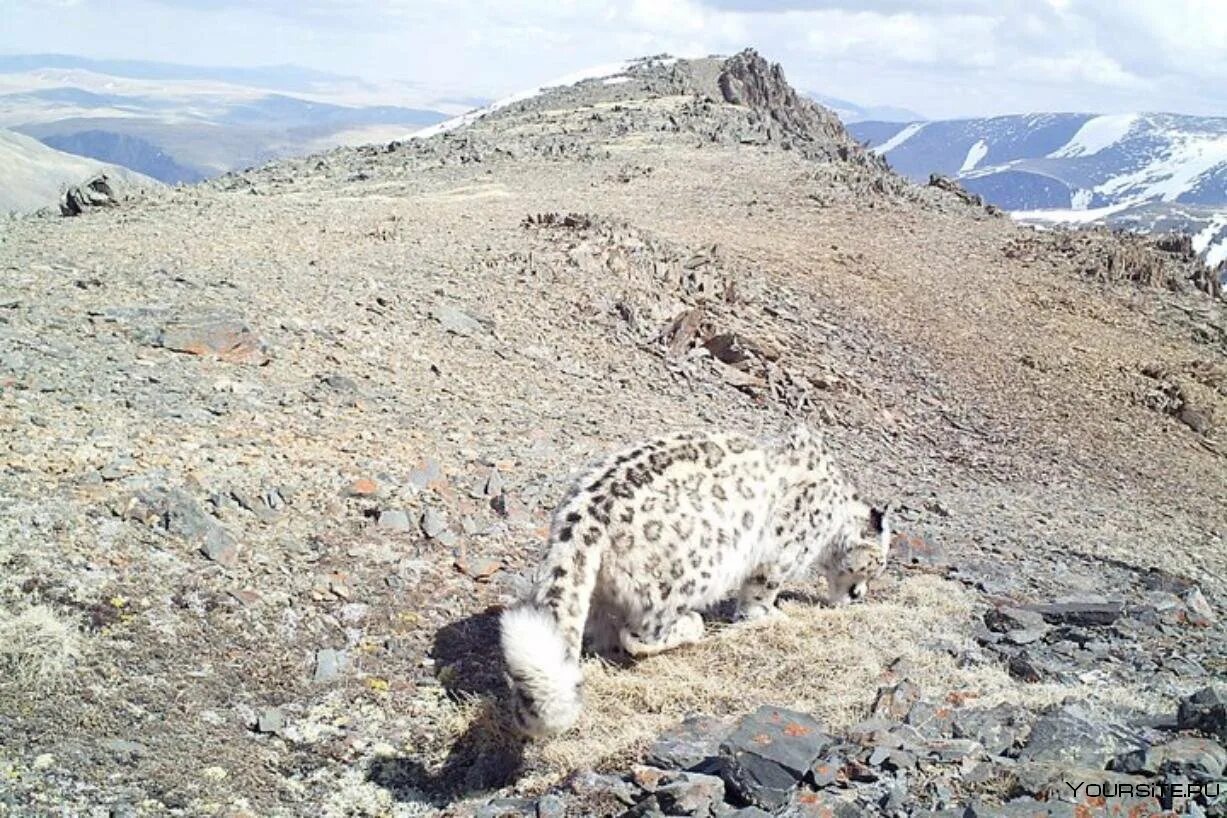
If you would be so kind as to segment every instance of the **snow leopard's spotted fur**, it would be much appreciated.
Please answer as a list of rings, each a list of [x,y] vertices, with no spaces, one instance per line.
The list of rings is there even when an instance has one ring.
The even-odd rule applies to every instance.
[[[865,504],[839,471],[822,439],[800,426],[782,441],[767,447],[738,434],[684,433],[654,440],[612,456],[576,484],[554,513],[550,548],[529,599],[501,616],[502,643],[515,723],[527,735],[547,735],[567,730],[577,719],[582,702],[581,643],[603,650],[618,646],[633,656],[651,655],[700,640],[705,626],[699,612],[736,592],[739,619],[754,620],[779,614],[774,602],[783,582],[802,576],[815,562],[827,577],[829,601],[838,605],[864,596],[868,582],[884,568],[890,531],[882,513]]]

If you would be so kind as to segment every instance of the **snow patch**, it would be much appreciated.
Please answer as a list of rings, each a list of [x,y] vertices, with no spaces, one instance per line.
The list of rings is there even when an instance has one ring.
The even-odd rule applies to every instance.
[[[1088,207],[1093,197],[1093,191],[1088,189],[1077,189],[1071,197],[1071,209],[1075,211],[1085,211]]]
[[[1131,207],[1132,203],[1127,202],[1093,209],[1048,209],[1024,211],[1011,211],[1010,216],[1019,222],[1038,222],[1076,224],[1092,224]]]
[[[1139,118],[1137,114],[1111,115],[1097,116],[1086,121],[1066,144],[1047,156],[1053,158],[1068,158],[1094,155],[1118,142],[1124,138]]]
[[[975,169],[988,153],[988,145],[985,140],[981,139],[970,147],[962,165],[959,170],[959,173],[964,173]]]
[[[1208,247],[1205,254],[1205,261],[1210,267],[1214,267],[1219,264],[1227,260],[1227,236],[1226,236]]]
[[[1227,164],[1227,136],[1209,136],[1168,131],[1159,135],[1169,139],[1170,148],[1165,155],[1137,171],[1112,178],[1096,187],[1095,191],[1111,196],[1126,197],[1130,203],[1156,199],[1172,202],[1197,184],[1199,177],[1220,165]]]
[[[1221,213],[1212,217],[1209,223],[1192,238],[1192,245],[1195,252],[1203,254],[1207,264],[1212,267],[1227,259],[1227,213]]]
[[[871,149],[874,154],[883,155],[897,148],[924,128],[927,123],[921,122],[919,123],[911,123],[895,134],[892,138],[878,146]]]
[[[623,75],[615,76],[604,78],[602,82],[605,85],[612,85],[621,84],[629,81],[630,77]]]

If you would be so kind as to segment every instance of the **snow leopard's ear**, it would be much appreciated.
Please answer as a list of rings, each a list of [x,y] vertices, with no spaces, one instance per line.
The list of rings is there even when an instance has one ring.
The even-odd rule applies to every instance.
[[[871,507],[869,511],[870,534],[875,536],[879,535],[884,531],[885,521],[885,511],[876,507]]]

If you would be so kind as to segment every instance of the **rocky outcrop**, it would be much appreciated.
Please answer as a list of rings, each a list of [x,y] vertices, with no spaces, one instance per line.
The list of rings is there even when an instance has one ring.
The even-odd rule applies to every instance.
[[[63,216],[78,216],[90,208],[111,207],[119,204],[119,196],[108,174],[99,174],[80,184],[71,187],[63,194],[60,204],[60,211]]]
[[[1107,282],[1125,281],[1148,287],[1162,288],[1174,291],[1197,290],[1218,298],[1222,293],[1216,273],[1193,251],[1189,236],[1176,235],[1153,238],[1105,228],[1096,228],[1091,230],[1057,230],[1027,233],[1010,242],[1005,249],[1006,258],[1054,263],[1064,259],[1085,277]]]
[[[920,817],[1158,815],[1175,808],[1182,814],[1221,815],[1224,804],[1221,778],[1227,758],[1222,741],[1224,697],[1221,688],[1207,687],[1180,701],[1177,722],[1164,729],[1105,718],[1080,705],[1059,703],[1036,714],[1016,705],[981,706],[925,700],[909,681],[880,688],[878,701],[897,700],[906,688],[909,704],[898,712],[876,707],[873,716],[843,731],[829,731],[808,714],[765,705],[733,722],[695,715],[658,737],[644,763],[621,775],[576,777],[568,789],[534,801],[499,799],[473,814],[495,816],[541,816],[547,807],[566,814],[602,814],[597,803],[620,802],[628,816],[904,816]]]
[[[724,61],[717,83],[724,102],[753,109],[771,123],[781,136],[802,147],[845,159],[855,153],[863,153],[849,136],[834,113],[799,95],[787,81],[780,64],[770,64],[753,49],[748,49]]]

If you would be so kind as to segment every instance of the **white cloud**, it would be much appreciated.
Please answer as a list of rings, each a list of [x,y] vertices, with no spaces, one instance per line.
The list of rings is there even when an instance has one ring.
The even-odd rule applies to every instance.
[[[936,117],[1042,110],[1126,111],[1159,109],[1227,115],[1227,22],[1222,0],[759,0],[526,0],[512,4],[489,0],[129,0],[64,7],[74,0],[1,0],[5,5],[0,51],[23,53],[54,51],[105,57],[236,65],[290,63],[377,79],[409,80],[447,93],[498,97],[589,66],[663,51],[684,55],[733,52],[749,45],[781,63],[795,85],[868,104],[906,106]]]

